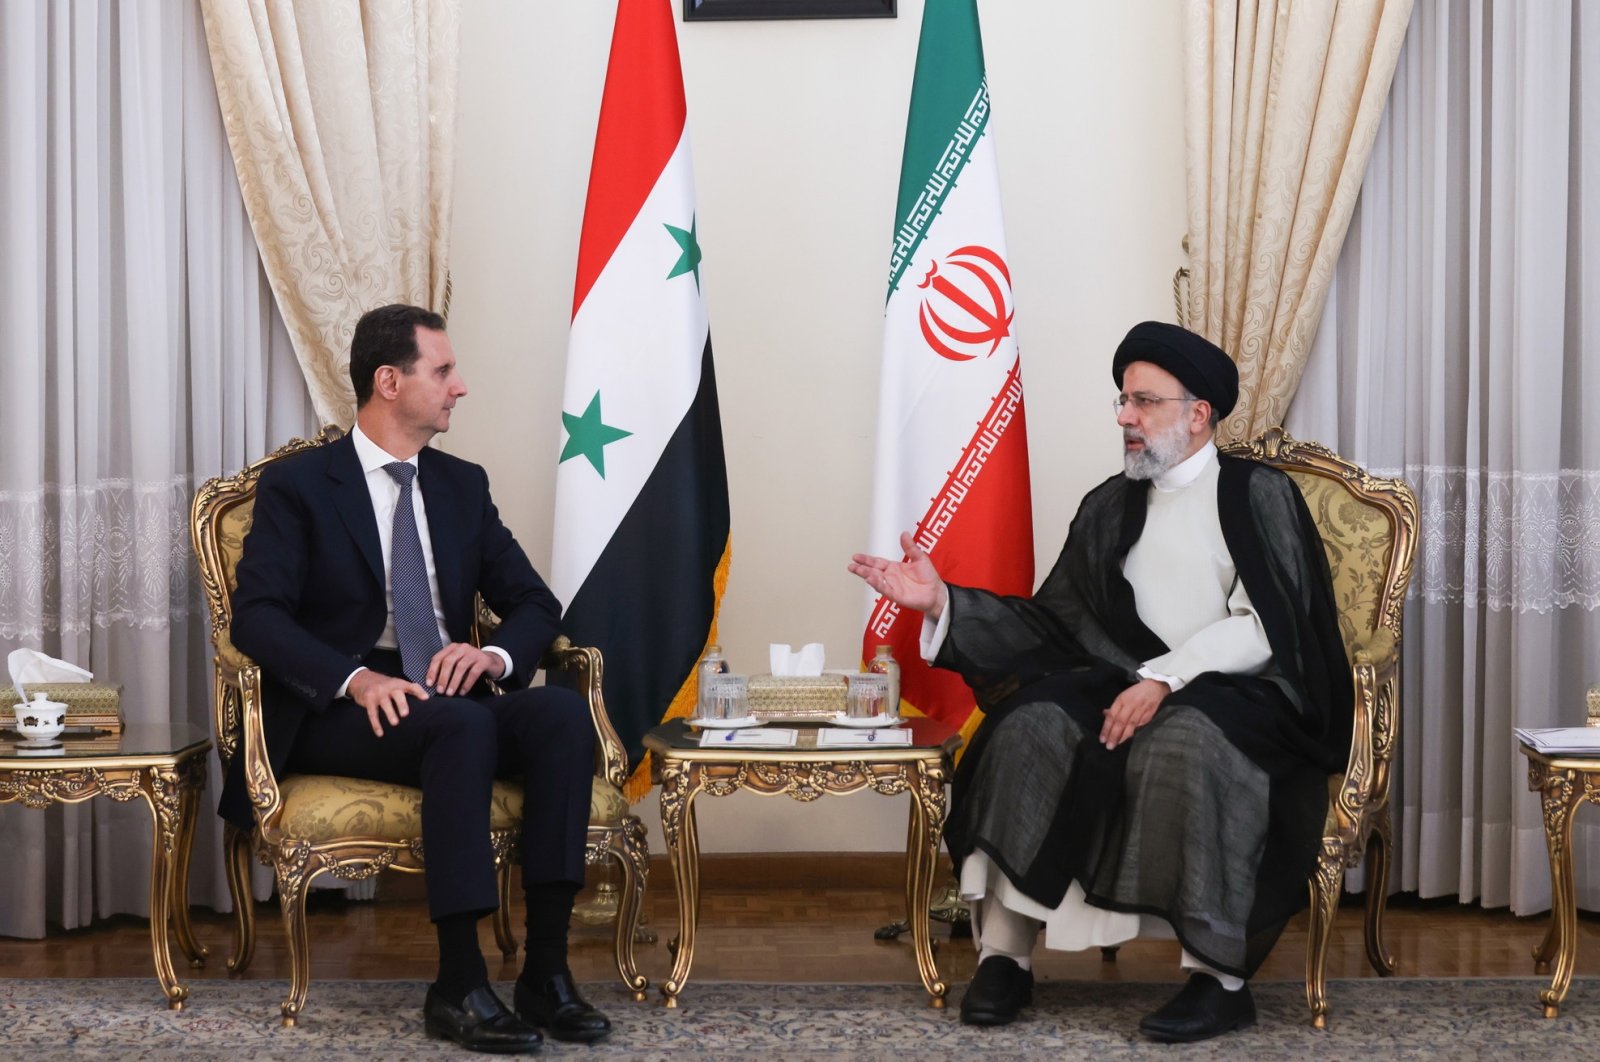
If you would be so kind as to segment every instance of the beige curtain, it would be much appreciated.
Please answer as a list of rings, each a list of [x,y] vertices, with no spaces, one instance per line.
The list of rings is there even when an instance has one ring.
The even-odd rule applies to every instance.
[[[1241,439],[1280,423],[1299,382],[1358,192],[1412,9],[1412,0],[1189,0],[1186,24],[1186,125],[1191,327],[1221,345],[1240,365],[1240,403],[1220,427],[1222,439]]]
[[[443,311],[446,298],[458,70],[459,0],[202,0],[207,42],[229,143],[260,254],[321,420],[351,424],[355,407],[347,373],[349,337],[362,311],[399,300]]]

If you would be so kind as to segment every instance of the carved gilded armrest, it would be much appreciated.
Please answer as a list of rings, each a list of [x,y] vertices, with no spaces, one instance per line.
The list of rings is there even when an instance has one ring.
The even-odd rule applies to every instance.
[[[1398,640],[1393,631],[1383,627],[1358,635],[1352,648],[1354,701],[1351,750],[1343,782],[1333,802],[1339,833],[1346,838],[1348,865],[1356,865],[1363,855],[1369,815],[1387,803],[1390,784],[1390,765],[1398,729],[1399,678],[1398,665]]]
[[[558,637],[540,663],[550,677],[561,676],[561,683],[573,689],[586,699],[597,736],[596,771],[620,789],[628,777],[628,764],[626,752],[610,720],[605,707],[602,690],[603,668],[602,654],[596,648],[574,646],[565,635]]]
[[[242,701],[244,770],[247,791],[263,835],[271,839],[282,811],[281,795],[270,765],[263,725],[261,691],[261,669],[251,663],[238,671],[238,683]]]
[[[1375,631],[1362,633],[1354,639],[1353,658],[1355,667],[1369,666],[1381,673],[1397,663],[1399,640],[1393,631],[1385,627],[1379,627]]]

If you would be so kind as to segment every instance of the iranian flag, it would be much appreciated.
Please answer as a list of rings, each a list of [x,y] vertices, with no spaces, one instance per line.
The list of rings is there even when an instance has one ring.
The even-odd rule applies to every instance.
[[[975,0],[940,0],[925,5],[903,155],[888,286],[869,553],[900,557],[899,535],[909,529],[947,581],[1008,594],[1028,595],[1033,587],[1033,543],[1026,430],[1010,271],[1003,230],[990,104]],[[982,717],[960,676],[924,665],[918,647],[923,614],[902,609],[884,597],[872,599],[862,645],[863,659],[871,659],[878,644],[890,644],[901,666],[904,707],[957,725],[968,738]]]
[[[695,665],[714,633],[729,562],[730,526],[726,473],[702,275],[684,91],[670,0],[619,0],[580,240],[564,393],[550,586],[565,606],[563,630],[577,644],[599,647],[605,656],[604,694],[608,711],[635,765],[642,758],[642,734],[666,718],[685,715],[693,705]],[[649,788],[638,771],[628,789],[635,798]]]

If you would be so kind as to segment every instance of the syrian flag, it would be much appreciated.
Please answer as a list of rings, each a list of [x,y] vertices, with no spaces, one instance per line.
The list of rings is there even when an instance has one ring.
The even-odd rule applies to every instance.
[[[1010,271],[1003,230],[990,105],[975,0],[942,0],[925,5],[901,171],[887,299],[869,553],[901,557],[899,535],[908,528],[948,582],[1026,596],[1033,588],[1033,542],[1026,430]],[[969,738],[982,716],[959,675],[923,664],[918,647],[923,614],[902,609],[884,597],[872,598],[861,653],[870,660],[877,645],[890,644],[901,666],[903,707],[954,724]]]
[[[670,0],[619,0],[580,240],[565,385],[556,494],[551,587],[566,607],[562,629],[576,643],[602,649],[606,706],[634,764],[642,758],[642,734],[666,718],[687,715],[694,702],[696,663],[714,634],[729,563],[730,523],[725,464],[702,275],[684,91]],[[628,789],[634,799],[648,790],[648,780],[637,770]]]

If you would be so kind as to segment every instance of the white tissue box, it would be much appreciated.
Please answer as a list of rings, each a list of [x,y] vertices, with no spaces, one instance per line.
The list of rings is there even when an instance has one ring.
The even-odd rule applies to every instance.
[[[846,708],[847,680],[843,674],[826,674],[815,676],[790,676],[756,675],[748,679],[748,699],[750,714],[764,722],[781,721],[830,721]]]

